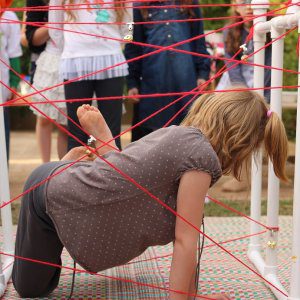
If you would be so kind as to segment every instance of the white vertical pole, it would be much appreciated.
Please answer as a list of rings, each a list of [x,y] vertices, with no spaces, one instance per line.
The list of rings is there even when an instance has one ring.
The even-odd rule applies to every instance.
[[[293,216],[293,234],[292,257],[292,267],[290,287],[290,295],[289,300],[300,300],[300,88],[298,88],[297,113],[296,138],[295,164],[294,190]],[[298,33],[300,33],[300,21],[299,19],[298,28]],[[298,86],[300,86],[300,75],[298,75]],[[300,72],[300,62],[297,70]],[[299,57],[300,60],[300,54]]]
[[[274,172],[273,165],[269,159],[268,178],[268,196],[267,219],[267,225],[270,227],[279,227],[279,191],[280,183]],[[277,252],[278,232],[276,231],[269,230],[267,237],[266,259],[265,274],[271,273],[276,275],[277,271]],[[280,39],[272,43],[272,66],[282,70],[283,66],[284,38],[280,38]],[[271,110],[277,113],[281,118],[282,110],[282,88],[277,88],[275,89],[271,89],[271,101],[270,106]],[[283,71],[273,69],[271,76],[271,87],[281,87],[283,82]],[[271,37],[273,41],[285,32],[285,29],[278,28],[271,25]]]
[[[1,205],[6,202],[10,200],[9,184],[8,169],[7,156],[6,149],[5,132],[3,108],[4,107],[0,106],[0,201]],[[3,251],[6,253],[14,254],[13,228],[12,223],[11,206],[7,205],[1,209],[1,215],[3,235]],[[1,286],[0,291],[0,296],[3,291],[3,286],[5,287],[8,280],[4,274],[1,266],[0,282]],[[5,88],[0,86],[0,103],[3,103],[3,97],[2,90]],[[0,70],[0,80],[2,78]]]
[[[251,191],[251,218],[258,221],[261,217],[261,200],[262,178],[262,151],[260,150],[252,159]],[[253,5],[253,15],[262,15],[266,13],[269,6],[267,5],[269,2],[265,0],[254,0],[251,2]],[[254,88],[264,88],[264,68],[262,67],[254,66]],[[254,46],[254,51],[261,49],[265,44],[266,38],[266,34],[257,32],[254,25],[254,34],[253,38]],[[250,240],[248,255],[253,251],[259,251],[261,247],[260,244],[260,240],[259,236],[252,236]],[[254,55],[254,64],[259,64],[264,65],[265,57],[265,53],[264,49],[263,49]],[[257,224],[251,221],[251,234],[255,234],[261,230],[261,227]],[[266,21],[266,16],[261,16],[254,19],[254,24]],[[258,90],[258,94],[259,93],[263,95],[263,90]],[[261,6],[257,4],[265,4]]]

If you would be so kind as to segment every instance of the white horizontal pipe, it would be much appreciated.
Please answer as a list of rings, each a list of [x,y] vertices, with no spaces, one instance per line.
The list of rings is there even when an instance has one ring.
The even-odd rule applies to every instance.
[[[275,17],[269,21],[263,23],[259,23],[255,25],[255,30],[262,33],[265,32],[269,32],[271,31],[271,27],[273,26],[278,29],[289,29],[293,27],[298,26],[298,22],[300,18],[300,8],[298,5],[297,7],[298,12],[294,14],[290,15],[281,16]]]

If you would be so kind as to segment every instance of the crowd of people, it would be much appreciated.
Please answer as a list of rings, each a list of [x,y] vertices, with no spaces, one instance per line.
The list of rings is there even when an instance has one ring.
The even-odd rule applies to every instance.
[[[30,98],[35,102],[44,102],[30,108],[36,116],[36,134],[42,162],[50,162],[51,150],[51,134],[53,130],[53,120],[68,130],[71,136],[58,127],[57,155],[61,159],[68,150],[87,142],[88,135],[80,129],[76,113],[77,108],[83,104],[91,104],[93,98],[98,99],[102,97],[118,97],[114,100],[96,101],[98,106],[114,136],[120,135],[122,113],[124,109],[122,102],[122,95],[127,92],[133,105],[132,125],[143,122],[132,130],[132,142],[166,125],[180,124],[188,111],[191,95],[183,96],[181,100],[166,108],[178,96],[163,96],[167,93],[187,92],[204,85],[210,75],[210,62],[205,42],[201,9],[196,6],[188,7],[197,4],[197,0],[184,0],[177,3],[179,7],[175,9],[163,8],[173,3],[172,1],[144,3],[143,9],[138,2],[125,5],[124,1],[109,3],[94,1],[82,2],[78,0],[27,0],[26,5],[29,9],[24,13],[23,24],[20,33],[20,25],[16,22],[1,24],[4,38],[8,40],[5,56],[9,57],[10,66],[20,73],[21,44],[29,48],[31,55],[30,71],[32,87],[30,92],[35,94]],[[234,84],[240,84],[251,87],[253,80],[253,67],[244,64],[224,73],[217,89],[223,89]],[[249,33],[251,20],[224,32],[225,57],[232,57]],[[164,47],[190,39],[194,41],[181,44],[177,49],[203,54],[205,56],[194,56],[176,51],[161,51],[153,55],[147,55],[158,49],[154,46]],[[251,13],[250,6],[244,6],[250,1],[240,0],[232,0],[240,6],[233,6],[233,15],[247,19]],[[132,43],[124,44],[123,39],[128,33],[128,25],[134,22],[133,41],[148,44],[144,46]],[[2,15],[2,19],[18,20],[14,12],[8,11]],[[61,7],[63,6],[82,5],[81,9],[47,9],[47,7]],[[13,82],[9,84],[13,89],[17,88],[19,78],[11,72]],[[4,88],[3,101],[9,100],[15,95]],[[9,145],[9,120],[6,112],[7,136],[7,145]],[[121,148],[120,139],[116,138],[117,147]],[[192,22],[181,22],[187,19],[198,19]],[[250,53],[253,44],[250,40],[248,47]],[[45,10],[30,9],[44,6]],[[270,53],[266,53],[266,60],[270,60]],[[62,100],[53,105],[52,100]],[[9,7],[12,2],[7,2],[4,6]],[[6,27],[13,33],[5,33]],[[160,93],[162,96],[146,96]],[[148,119],[158,110],[162,111]],[[142,59],[135,59],[143,55],[147,56]],[[3,72],[9,70],[2,66]],[[193,39],[198,36],[202,38]]]

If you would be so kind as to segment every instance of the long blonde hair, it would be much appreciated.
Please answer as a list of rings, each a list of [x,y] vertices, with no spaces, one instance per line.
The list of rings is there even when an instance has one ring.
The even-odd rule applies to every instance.
[[[116,13],[116,22],[118,23],[123,21],[124,14],[125,10],[125,1],[121,0],[114,0],[114,9]],[[75,6],[72,10],[72,6],[75,4],[75,0],[68,0],[64,2],[71,6],[67,8],[66,9],[66,13],[68,17],[68,21],[72,21],[76,20],[76,15],[75,17],[74,9],[76,12],[76,10]],[[91,5],[87,0],[80,1],[88,6]]]
[[[257,93],[252,91],[229,91],[221,93],[206,94],[200,97],[195,101],[186,117],[181,125],[199,128],[208,139],[218,156],[223,170],[223,174],[228,174],[232,172],[235,178],[240,179],[242,163],[248,161],[252,153],[258,150],[263,142],[267,153],[273,163],[275,174],[284,181],[288,180],[285,174],[285,165],[287,158],[287,138],[284,126],[278,115],[274,111],[267,117],[268,108],[263,97]]]

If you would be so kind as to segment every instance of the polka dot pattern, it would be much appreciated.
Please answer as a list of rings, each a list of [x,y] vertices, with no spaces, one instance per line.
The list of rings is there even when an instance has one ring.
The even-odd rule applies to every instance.
[[[94,162],[80,162],[50,180],[47,189],[47,211],[55,225],[61,240],[73,258],[86,270],[96,272],[126,263],[143,252],[150,246],[166,244],[174,240],[176,217],[168,210],[126,179],[98,157]],[[173,209],[176,210],[176,201],[179,182],[183,173],[189,170],[197,170],[208,172],[212,177],[212,185],[222,175],[218,159],[210,144],[199,130],[190,127],[172,126],[157,131],[130,145],[121,152],[111,152],[105,157],[108,161],[132,178]]]

